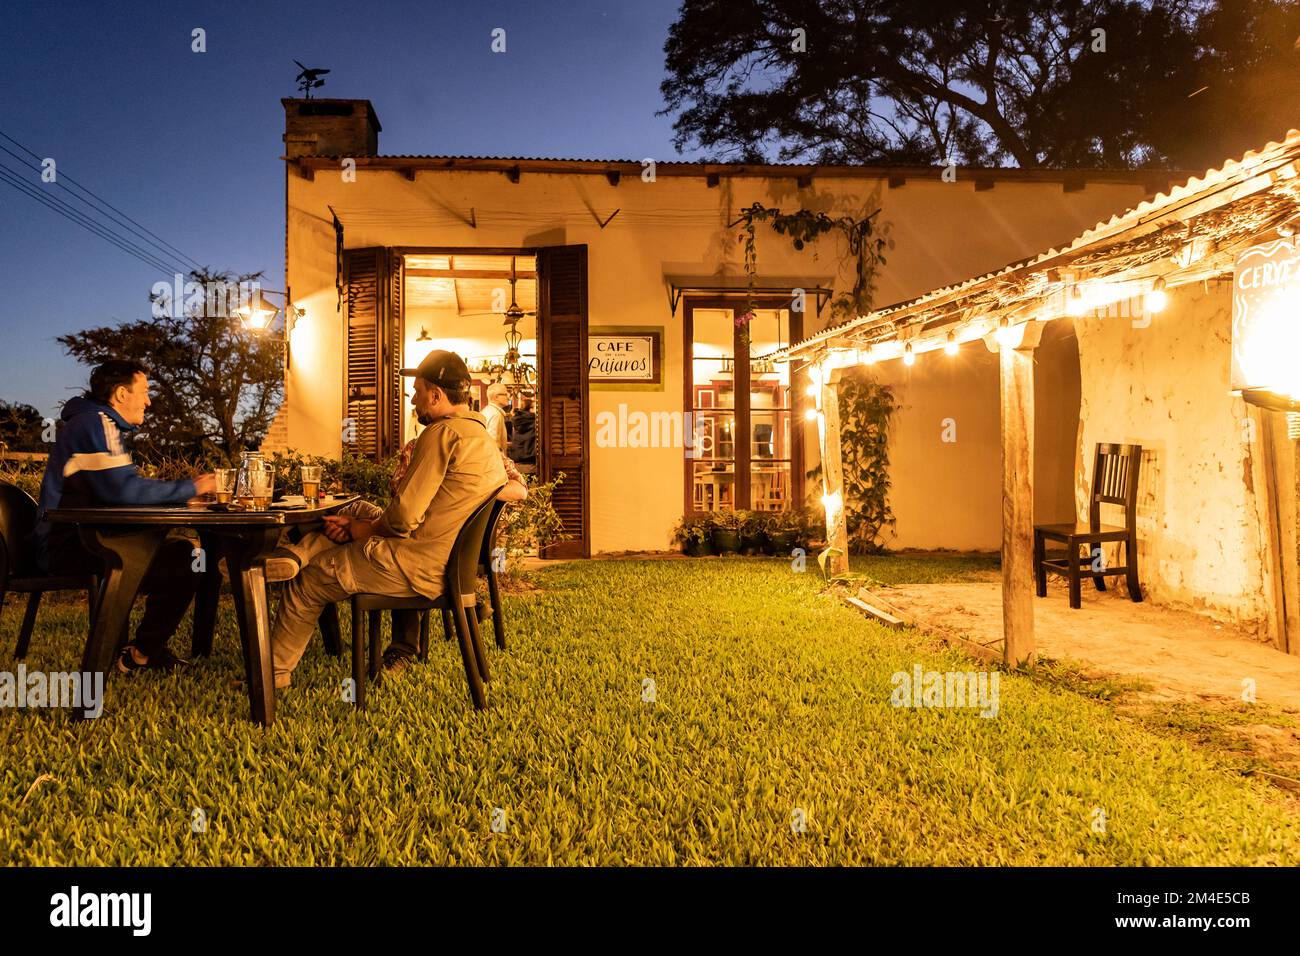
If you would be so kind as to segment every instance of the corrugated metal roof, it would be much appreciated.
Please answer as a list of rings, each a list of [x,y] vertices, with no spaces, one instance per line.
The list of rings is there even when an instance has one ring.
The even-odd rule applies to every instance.
[[[994,271],[932,290],[910,300],[892,305],[827,328],[776,354],[787,355],[798,353],[819,342],[915,309],[942,298],[959,296],[988,285],[1012,273],[1026,270],[1089,246],[1098,245],[1142,224],[1145,220],[1175,211],[1180,203],[1205,197],[1215,190],[1246,183],[1272,170],[1284,167],[1300,156],[1300,130],[1290,129],[1282,140],[1271,142],[1257,150],[1250,150],[1239,159],[1228,159],[1222,166],[1209,169],[1203,175],[1190,177],[1186,182],[1096,224],[1063,246],[1049,249],[1033,257],[1012,262]]]
[[[312,165],[334,164],[346,158],[354,160],[359,166],[401,167],[402,163],[425,164],[433,168],[452,168],[464,164],[502,164],[566,165],[594,172],[614,171],[613,167],[641,168],[645,160],[636,159],[481,155],[384,154],[372,156],[314,155],[294,157],[292,161]],[[1006,167],[962,167],[955,168],[959,181],[992,181],[997,179],[1060,182],[1120,182],[1152,185],[1187,176],[1187,171],[1157,169],[1053,169]],[[656,159],[650,156],[659,170],[750,171],[759,174],[769,169],[793,172],[854,174],[924,178],[938,178],[947,166],[903,166],[883,164],[844,164]]]

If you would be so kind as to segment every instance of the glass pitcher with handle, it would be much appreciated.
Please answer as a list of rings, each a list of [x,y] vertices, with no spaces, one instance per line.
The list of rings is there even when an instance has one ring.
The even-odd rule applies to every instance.
[[[236,481],[235,502],[242,507],[250,508],[255,506],[255,499],[262,498],[265,494],[266,471],[267,465],[261,452],[249,450],[242,453]]]

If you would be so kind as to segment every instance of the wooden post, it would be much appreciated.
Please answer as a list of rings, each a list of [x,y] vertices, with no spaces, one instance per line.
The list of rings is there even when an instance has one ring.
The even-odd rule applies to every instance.
[[[1002,448],[1002,595],[1004,630],[1004,663],[1011,667],[1029,663],[1034,659],[1033,510],[1034,415],[1033,352],[1041,335],[1041,323],[1031,321],[1020,328],[1024,335],[1019,345],[1003,347],[993,344],[1000,356],[1000,417]]]
[[[1259,478],[1256,482],[1257,510],[1261,513],[1265,544],[1261,556],[1270,611],[1268,624],[1273,642],[1279,650],[1300,655],[1300,570],[1297,566],[1295,452],[1286,434],[1285,413],[1250,406],[1250,414],[1256,423]]]
[[[845,574],[849,569],[847,530],[844,502],[842,455],[837,385],[840,371],[823,368],[823,379],[821,389],[821,416],[819,420],[819,433],[824,495],[828,498],[836,496],[841,505],[832,513],[828,511],[826,525],[828,546],[835,549],[828,562],[828,570],[832,575]]]

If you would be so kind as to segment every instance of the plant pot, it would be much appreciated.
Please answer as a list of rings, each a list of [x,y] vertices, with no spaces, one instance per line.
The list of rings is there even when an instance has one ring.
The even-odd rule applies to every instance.
[[[703,557],[713,554],[710,540],[705,540],[691,539],[684,542],[683,547],[683,552],[689,556],[694,557]]]
[[[754,555],[762,553],[764,548],[765,536],[762,532],[755,532],[753,533],[742,533],[741,538],[740,550],[742,554],[749,555]]]
[[[789,530],[768,532],[767,537],[771,554],[782,556],[788,556],[798,543],[798,532]]]
[[[733,553],[739,550],[741,542],[741,536],[739,531],[735,529],[715,528],[712,532],[712,541],[715,551],[720,554]]]

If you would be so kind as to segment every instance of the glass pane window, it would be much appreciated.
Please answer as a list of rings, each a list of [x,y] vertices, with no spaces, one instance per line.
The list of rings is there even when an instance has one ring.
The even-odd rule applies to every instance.
[[[780,510],[796,507],[793,482],[796,453],[793,430],[796,411],[788,363],[777,363],[761,357],[791,344],[791,315],[785,308],[756,308],[750,322],[736,325],[737,308],[710,305],[689,306],[691,329],[688,402],[698,439],[687,470],[691,507],[698,511],[743,509]]]

